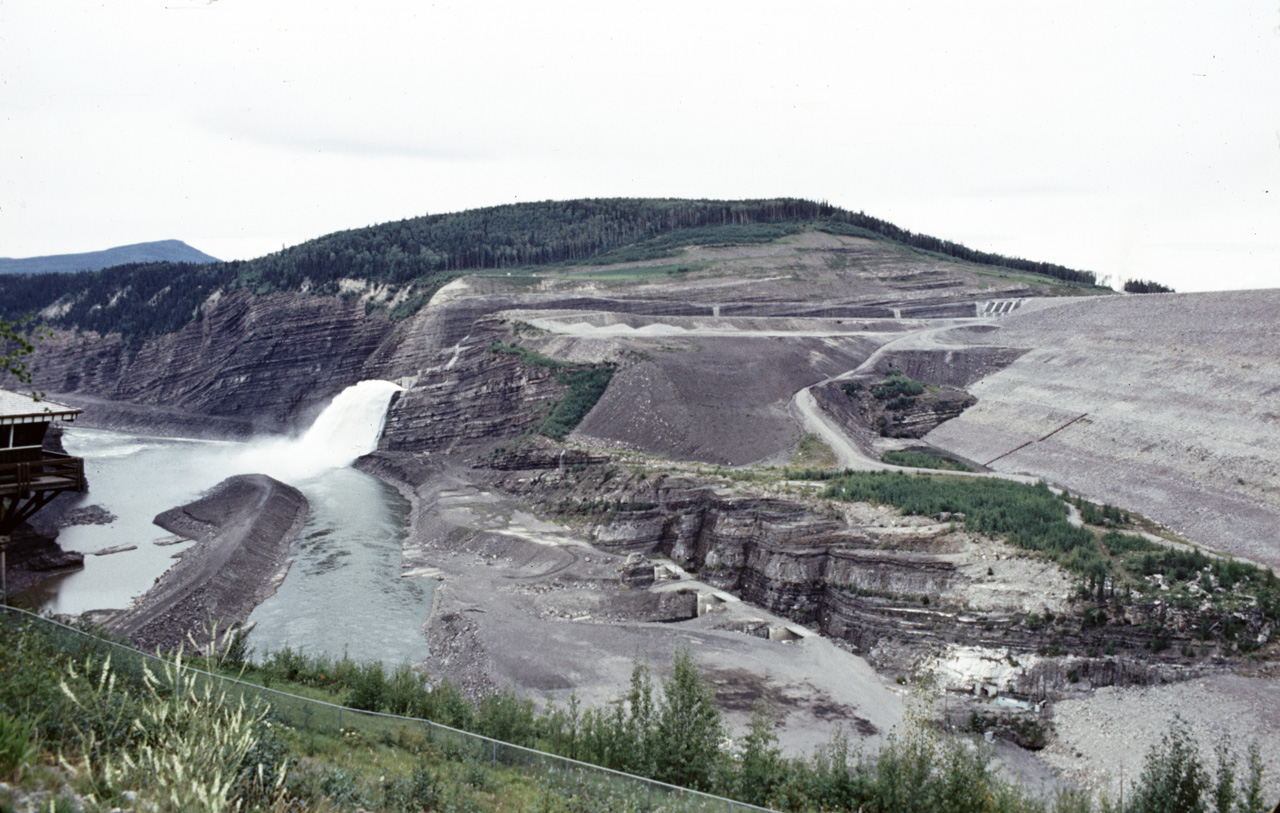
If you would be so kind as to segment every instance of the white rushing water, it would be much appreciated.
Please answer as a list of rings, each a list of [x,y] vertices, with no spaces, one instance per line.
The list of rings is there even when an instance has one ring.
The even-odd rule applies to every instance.
[[[387,381],[365,381],[344,390],[323,410],[311,427],[297,437],[262,439],[245,444],[161,439],[96,430],[70,428],[63,439],[69,453],[85,458],[90,490],[80,505],[101,505],[119,517],[109,525],[66,527],[58,540],[63,547],[87,553],[84,570],[50,582],[26,600],[53,612],[74,614],[92,609],[125,607],[149,588],[191,542],[170,545],[168,535],[151,521],[158,513],[189,501],[233,474],[264,473],[297,487],[311,503],[307,525],[290,552],[295,561],[278,592],[257,608],[249,619],[256,625],[249,642],[260,651],[288,645],[308,651],[394,661],[426,657],[420,629],[428,616],[433,582],[400,578],[401,551],[409,505],[394,489],[349,466],[358,456],[375,450],[390,398],[401,388]],[[92,553],[122,546],[137,546],[132,550],[98,557]]]
[[[375,450],[384,424],[387,407],[392,396],[403,388],[389,381],[367,380],[347,388],[336,396],[303,434],[296,438],[266,439],[248,443],[237,458],[237,465],[245,471],[264,473],[291,484],[330,470],[348,467],[360,456]]]

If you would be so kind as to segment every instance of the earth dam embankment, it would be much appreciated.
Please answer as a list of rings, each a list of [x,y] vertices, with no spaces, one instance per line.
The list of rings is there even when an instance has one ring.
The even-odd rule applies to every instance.
[[[302,529],[309,505],[300,491],[264,474],[230,476],[200,499],[157,515],[155,524],[178,535],[199,540],[133,607],[108,625],[142,647],[168,649],[182,646],[190,633],[200,644],[215,623],[220,630],[242,623],[254,608],[273,593],[287,566],[290,545]]]

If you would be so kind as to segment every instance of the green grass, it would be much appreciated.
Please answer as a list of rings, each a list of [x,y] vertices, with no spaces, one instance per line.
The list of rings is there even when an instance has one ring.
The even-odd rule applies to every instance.
[[[802,222],[784,222],[778,223],[734,224],[686,228],[615,249],[583,260],[582,265],[605,265],[630,263],[678,256],[681,249],[694,245],[715,246],[759,244],[772,242],[804,231],[809,224]]]
[[[801,437],[792,456],[792,464],[798,467],[832,467],[838,462],[835,453],[818,435],[811,433],[805,433]]]
[[[561,361],[517,345],[495,341],[486,349],[491,352],[518,356],[524,366],[548,368],[555,370],[557,380],[567,388],[565,395],[554,404],[534,431],[557,441],[563,441],[592,409],[606,389],[617,366],[611,363],[588,365]]]
[[[1075,295],[1081,293],[1104,295],[1116,293],[1110,287],[1075,281],[1060,279],[1017,269],[987,266],[976,264],[967,264],[971,272],[978,276],[994,278],[1006,283],[1013,282],[1058,291],[1060,295]],[[919,253],[954,262],[961,262],[951,257],[908,247],[908,249]]]
[[[972,468],[961,462],[930,454],[906,450],[890,451],[881,454],[881,461],[888,464],[909,467],[950,471],[971,472]]]
[[[540,367],[554,369],[571,369],[583,366],[573,363],[554,359],[538,352],[518,345],[495,341],[486,348],[487,352],[518,356],[522,364],[531,367]]]

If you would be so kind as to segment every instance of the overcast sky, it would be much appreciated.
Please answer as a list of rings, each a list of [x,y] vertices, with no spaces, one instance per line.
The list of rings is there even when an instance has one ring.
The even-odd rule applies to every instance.
[[[1171,2],[706,2],[283,2],[268,0],[0,0],[0,256],[18,257],[86,251],[172,237],[224,259],[249,258],[337,230],[419,215],[518,201],[613,196],[740,198],[795,196],[822,200],[976,248],[1192,290],[1280,287],[1280,0]]]

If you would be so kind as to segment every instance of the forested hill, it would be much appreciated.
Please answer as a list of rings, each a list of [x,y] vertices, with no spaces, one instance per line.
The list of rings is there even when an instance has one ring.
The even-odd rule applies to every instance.
[[[1086,285],[1096,284],[1094,273],[976,251],[956,243],[907,231],[880,219],[817,202],[798,199],[731,201],[656,199],[595,199],[514,204],[410,219],[330,234],[258,259],[203,265],[172,263],[126,264],[98,271],[62,275],[0,276],[0,318],[13,319],[35,312],[51,326],[121,333],[134,341],[176,330],[195,318],[200,304],[215,291],[244,286],[260,293],[292,290],[335,295],[342,279],[370,280],[398,288],[413,285],[416,294],[399,313],[408,312],[458,273],[569,264],[619,262],[668,256],[686,245],[764,242],[811,228],[847,235],[877,238],[969,262],[1004,267]]]
[[[99,251],[72,254],[54,255],[16,259],[10,258],[0,258],[0,274],[23,274],[60,273],[100,269],[130,263],[171,262],[196,263],[216,263],[218,259],[202,252],[179,240],[163,240],[115,247]]]

